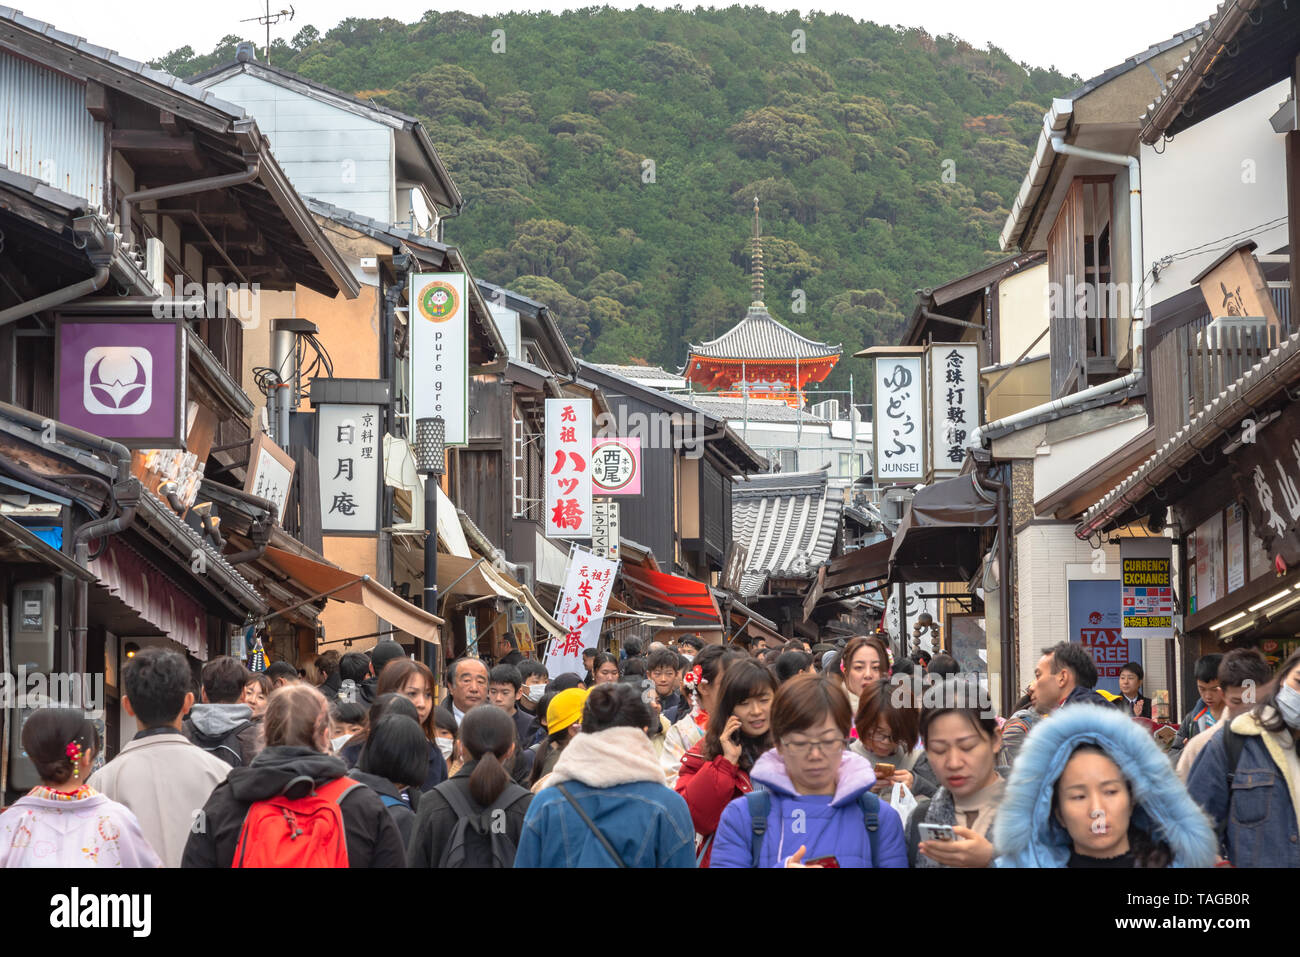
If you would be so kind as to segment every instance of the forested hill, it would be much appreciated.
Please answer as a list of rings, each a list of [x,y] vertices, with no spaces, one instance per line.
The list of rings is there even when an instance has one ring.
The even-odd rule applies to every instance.
[[[475,273],[550,303],[576,353],[593,360],[681,365],[687,345],[720,334],[743,315],[750,299],[748,272],[753,196],[761,197],[768,309],[802,333],[852,350],[895,339],[919,289],[957,277],[997,256],[997,237],[1027,166],[1047,102],[1078,83],[1053,70],[1025,68],[999,50],[832,15],[769,12],[759,8],[651,10],[643,7],[481,17],[430,10],[419,23],[352,18],[322,36],[311,26],[272,46],[272,63],[421,117],[469,204],[462,215],[447,222],[447,240],[465,249]],[[236,36],[205,56],[185,46],[155,63],[183,77],[234,58]],[[843,361],[825,387],[843,389],[856,363]]]

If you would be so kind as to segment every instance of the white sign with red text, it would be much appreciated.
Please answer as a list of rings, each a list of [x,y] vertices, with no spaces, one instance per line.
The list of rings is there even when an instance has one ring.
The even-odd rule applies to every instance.
[[[584,548],[575,547],[571,553],[556,619],[566,630],[565,637],[552,641],[545,663],[550,677],[567,672],[583,675],[582,652],[584,648],[596,648],[609,598],[620,562],[601,558]]]
[[[547,538],[570,539],[589,539],[592,533],[592,408],[590,399],[549,399],[545,399],[545,496],[544,533]]]

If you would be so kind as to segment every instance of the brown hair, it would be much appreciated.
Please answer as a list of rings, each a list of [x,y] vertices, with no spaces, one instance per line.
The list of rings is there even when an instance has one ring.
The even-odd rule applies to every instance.
[[[314,687],[300,682],[279,687],[269,698],[263,721],[267,746],[291,745],[318,749],[318,741],[322,728],[328,726],[328,713],[324,696]]]
[[[403,693],[403,689],[408,681],[413,675],[418,674],[425,680],[431,697],[436,693],[436,682],[433,674],[426,664],[407,658],[398,658],[388,663],[383,669],[378,680],[376,691],[377,697],[389,693]],[[434,714],[436,707],[431,707],[429,714],[420,725],[430,743],[436,740],[436,724]]]
[[[882,718],[888,726],[896,747],[901,745],[907,753],[914,749],[919,739],[920,717],[919,708],[903,706],[895,702],[894,693],[906,694],[906,683],[897,689],[888,681],[880,681],[874,690],[862,696],[854,723],[860,741],[864,747],[869,747],[873,735]]]
[[[829,715],[844,736],[848,735],[852,719],[851,709],[846,693],[821,675],[799,675],[779,687],[772,709],[771,722],[773,740],[778,741],[789,733],[806,730],[819,724]]]
[[[847,673],[852,664],[854,656],[864,647],[871,647],[877,654],[881,667],[881,678],[888,677],[890,669],[890,659],[888,650],[882,640],[874,635],[870,636],[861,635],[853,638],[847,643],[839,659],[841,675]]]

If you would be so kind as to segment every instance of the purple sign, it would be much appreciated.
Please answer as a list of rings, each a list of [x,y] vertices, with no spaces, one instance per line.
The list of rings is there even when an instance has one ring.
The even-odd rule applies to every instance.
[[[58,321],[56,353],[57,420],[134,448],[184,447],[183,334],[181,320],[77,318],[63,317]]]

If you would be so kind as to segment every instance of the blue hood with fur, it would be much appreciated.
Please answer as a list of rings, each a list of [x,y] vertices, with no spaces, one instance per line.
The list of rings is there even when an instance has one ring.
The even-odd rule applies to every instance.
[[[1051,813],[1054,788],[1075,748],[1084,744],[1096,744],[1111,756],[1131,784],[1135,807],[1132,822],[1153,838],[1168,843],[1175,867],[1209,867],[1215,863],[1217,843],[1210,823],[1186,791],[1167,759],[1144,727],[1116,709],[1066,705],[1034,726],[1017,757],[993,826],[993,840],[1000,867],[1065,867],[1071,853],[1071,838]]]

